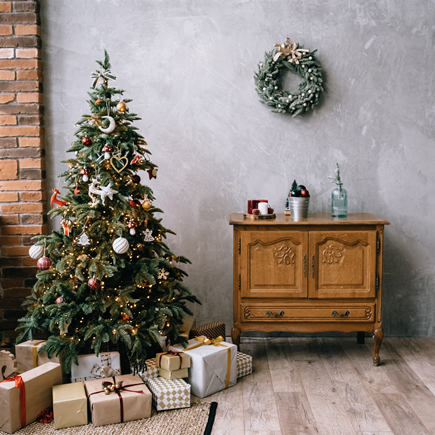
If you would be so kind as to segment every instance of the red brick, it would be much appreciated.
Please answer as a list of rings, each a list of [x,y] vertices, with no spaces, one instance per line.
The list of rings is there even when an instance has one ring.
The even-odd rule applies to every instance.
[[[24,93],[18,93],[17,98],[17,102],[20,103],[38,103],[42,104],[43,102],[43,95],[42,93],[34,92],[36,93],[30,92],[26,92]]]
[[[2,235],[25,234],[44,234],[48,231],[46,225],[36,225],[34,226],[6,226],[2,228],[1,229],[1,233]]]
[[[13,29],[11,25],[1,25],[0,28],[0,35],[11,35],[13,31]]]
[[[37,260],[33,259],[29,257],[24,257],[22,260],[23,266],[36,266]]]
[[[17,121],[16,116],[10,115],[6,115],[4,116],[0,116],[0,125],[16,125],[17,123]]]
[[[31,268],[33,267],[24,267],[26,268],[20,267],[22,268],[4,268],[3,271],[3,277],[6,278],[16,278],[18,277],[23,278],[30,277],[34,277],[38,271],[37,267]]]
[[[39,136],[40,132],[40,127],[31,127],[21,126],[19,127],[0,127],[0,136],[4,137],[13,136]],[[21,95],[31,95],[29,94],[18,94],[18,98]]]
[[[1,160],[0,163],[0,180],[10,180],[17,179],[18,177],[18,162],[15,160]]]
[[[44,200],[44,197],[43,192],[38,191],[36,192],[21,192],[20,195],[20,200],[24,202],[35,202]]]
[[[26,296],[30,295],[31,292],[29,288],[25,288],[21,287],[23,288],[13,288],[4,290],[4,298],[20,298],[22,301]]]
[[[42,224],[45,222],[46,216],[41,214],[26,214],[21,216],[21,224],[24,225],[35,225]]]
[[[23,261],[19,258],[12,258],[0,257],[0,266],[3,267],[20,267],[22,266],[21,262]]]
[[[17,139],[15,138],[0,138],[0,149],[10,148],[14,148],[17,147]]]
[[[35,158],[40,157],[44,154],[44,150],[40,148],[25,147],[15,148],[4,149],[0,150],[0,159],[3,158]],[[19,141],[21,144],[21,137]],[[39,139],[40,138],[34,138]]]
[[[15,54],[17,59],[18,58],[22,59],[24,58],[28,59],[29,58],[38,58],[40,57],[40,53],[38,49],[36,48],[27,48],[25,49],[17,48]]]
[[[0,47],[11,47],[15,48],[28,47],[36,47],[40,48],[41,44],[39,36],[3,36],[0,40]],[[1,15],[0,17],[0,23],[1,21]]]
[[[18,215],[13,215],[9,216],[0,216],[0,226],[3,225],[14,225],[19,224],[19,219]],[[3,234],[7,234],[5,233],[3,232]]]
[[[40,91],[41,84],[37,81],[10,81],[8,82],[4,82],[0,83],[0,91],[5,92],[26,92],[33,91],[37,92]],[[24,102],[19,100],[21,98],[16,98],[18,102]]]
[[[38,12],[39,10],[39,2],[23,1],[16,2],[18,1],[14,2],[14,6],[13,11],[16,12]]]
[[[11,105],[0,105],[0,114],[24,114],[28,115],[29,114],[43,114],[44,110],[43,106],[36,104],[15,104]]]
[[[36,25],[18,25],[18,23],[15,27],[15,35],[36,35],[41,36],[41,31],[40,26]]]
[[[0,49],[0,58],[3,59],[13,59],[15,54],[13,48],[2,48],[4,49]]]
[[[36,180],[45,179],[45,170],[39,169],[21,169],[19,172],[20,179],[22,180],[26,179],[31,180]]]
[[[22,115],[18,116],[18,124],[21,125],[42,125],[43,123],[43,118],[39,115]]]
[[[0,2],[0,12],[11,12],[12,10],[12,3],[10,2]]]
[[[1,23],[12,24],[37,24],[37,14],[35,13],[13,13],[15,14],[5,15],[0,15],[0,21]],[[6,2],[3,3],[7,3],[11,4],[12,3]]]
[[[10,204],[2,205],[1,210],[3,214],[30,213],[42,213],[44,210],[44,204],[40,203],[34,203],[36,204],[28,203],[26,204]]]
[[[20,59],[16,60],[0,60],[0,69],[38,69],[40,65],[41,62],[38,60],[29,60]]]
[[[0,80],[15,80],[15,71],[3,70],[1,71],[0,72]]]
[[[21,278],[15,278],[11,279],[4,279],[0,281],[0,284],[3,289],[17,287],[22,287],[23,285],[23,279]]]
[[[46,185],[45,181],[21,180],[15,181],[0,181],[0,190],[5,191],[26,191],[45,190]]]
[[[21,244],[21,237],[17,236],[0,236],[0,245],[3,246],[16,246]]]
[[[39,137],[37,138],[19,138],[19,147],[43,147],[43,140]]]
[[[0,95],[0,104],[4,104],[9,103],[13,101],[15,101],[15,94],[4,94]]]
[[[16,246],[12,247],[8,247],[4,246],[6,247],[2,247],[2,254],[5,256],[21,256],[28,255],[28,247]]]
[[[5,193],[1,193],[0,191],[0,202],[13,202],[18,201],[18,194],[17,192]]]
[[[20,300],[8,298],[6,299],[2,299],[1,301],[1,305],[3,310],[12,309],[14,310],[21,309],[22,301]]]
[[[27,168],[39,168],[44,169],[45,167],[45,159],[20,159],[19,161],[19,165],[20,169]]]

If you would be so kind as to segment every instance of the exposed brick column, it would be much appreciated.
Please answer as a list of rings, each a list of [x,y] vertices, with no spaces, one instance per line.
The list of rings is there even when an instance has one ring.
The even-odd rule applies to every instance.
[[[17,334],[15,330],[18,318],[24,314],[21,304],[35,282],[36,262],[27,255],[32,235],[47,233],[46,222],[47,193],[46,191],[44,150],[42,73],[39,7],[39,2],[35,0],[22,0],[20,1],[0,1],[0,246],[0,341],[7,337],[14,338]]]

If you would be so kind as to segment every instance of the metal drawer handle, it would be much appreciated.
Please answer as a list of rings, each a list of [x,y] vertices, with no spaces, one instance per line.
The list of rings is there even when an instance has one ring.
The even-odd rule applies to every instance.
[[[332,313],[333,316],[335,317],[339,316],[337,317],[346,317],[351,313],[347,310],[343,313],[339,314],[338,312],[334,310]]]
[[[280,311],[279,313],[274,313],[271,311],[267,311],[267,313],[266,313],[268,317],[282,317],[284,315],[284,311]]]

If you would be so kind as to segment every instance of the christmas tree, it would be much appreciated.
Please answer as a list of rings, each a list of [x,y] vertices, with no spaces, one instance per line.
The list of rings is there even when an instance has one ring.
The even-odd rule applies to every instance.
[[[163,241],[172,231],[162,226],[161,219],[154,215],[163,211],[153,205],[154,199],[152,189],[140,183],[139,169],[147,171],[150,180],[156,178],[157,166],[151,162],[147,143],[131,123],[140,119],[128,109],[127,104],[132,100],[122,99],[125,91],[109,86],[109,80],[116,80],[110,71],[109,57],[105,51],[105,60],[97,62],[101,68],[91,75],[94,79],[89,101],[90,115],[83,115],[77,125],[76,138],[68,152],[74,152],[76,157],[66,160],[69,170],[58,176],[65,178],[67,193],[58,199],[59,190],[55,189],[51,201],[53,208],[48,212],[51,217],[62,216],[61,228],[49,235],[36,236],[37,242],[30,248],[29,255],[38,261],[37,281],[24,304],[29,312],[20,321],[18,342],[33,338],[34,332],[43,331],[50,335],[42,348],[50,356],[65,351],[67,368],[77,360],[77,355],[90,344],[97,355],[103,343],[121,341],[127,346],[131,362],[144,362],[151,344],[161,341],[161,334],[165,335],[170,343],[183,342],[178,329],[185,313],[192,314],[185,302],[199,302],[182,281],[187,274],[180,268],[180,263],[190,263],[185,257],[175,256]]]

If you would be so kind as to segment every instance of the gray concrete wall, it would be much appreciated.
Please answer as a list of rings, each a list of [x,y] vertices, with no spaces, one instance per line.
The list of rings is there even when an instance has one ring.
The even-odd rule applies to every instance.
[[[329,197],[333,186],[327,178],[338,161],[349,196],[349,212],[371,212],[391,222],[385,233],[384,325],[386,334],[434,336],[435,214],[434,186],[435,138],[434,64],[435,2],[423,0],[382,1],[216,0],[96,0],[52,1],[42,1],[43,44],[45,69],[46,140],[49,188],[57,186],[56,175],[65,169],[59,162],[67,157],[66,150],[73,139],[74,124],[88,109],[86,100],[96,59],[103,59],[103,48],[109,51],[118,86],[126,90],[125,98],[134,98],[129,108],[143,118],[136,124],[146,139],[159,167],[158,178],[149,183],[157,198],[156,205],[165,211],[163,223],[178,234],[169,241],[174,252],[191,258],[187,283],[204,304],[194,308],[199,322],[222,319],[230,330],[232,322],[232,228],[228,224],[229,213],[244,211],[247,199],[265,197],[281,212],[293,178],[306,185],[311,193],[311,211],[329,211]],[[325,69],[327,91],[321,105],[314,112],[296,118],[271,112],[258,101],[252,76],[264,54],[286,38],[318,51],[317,56]]]

